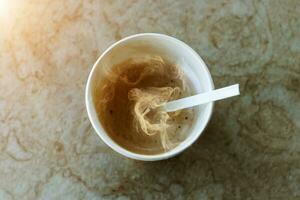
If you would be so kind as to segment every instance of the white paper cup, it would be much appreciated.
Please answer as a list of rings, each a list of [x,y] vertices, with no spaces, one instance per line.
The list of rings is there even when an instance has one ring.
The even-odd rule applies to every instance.
[[[162,57],[167,59],[175,63],[180,67],[191,82],[191,84],[196,93],[206,92],[214,89],[214,85],[209,71],[200,56],[190,47],[188,45],[177,39],[166,35],[154,33],[143,33],[130,36],[120,40],[109,47],[98,59],[94,65],[89,75],[86,87],[85,99],[88,116],[95,130],[102,140],[110,147],[117,152],[127,157],[134,159],[146,161],[153,161],[166,159],[175,156],[193,144],[201,134],[207,125],[212,114],[213,106],[213,102],[203,105],[195,107],[195,115],[194,122],[189,130],[187,138],[178,145],[175,148],[161,154],[149,155],[138,154],[127,150],[113,141],[104,129],[99,120],[93,103],[92,91],[93,85],[98,83],[104,78],[103,68],[111,67],[134,56],[142,56],[146,54],[163,55]]]

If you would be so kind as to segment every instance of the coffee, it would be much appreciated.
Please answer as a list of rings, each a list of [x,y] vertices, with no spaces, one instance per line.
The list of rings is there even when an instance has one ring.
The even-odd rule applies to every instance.
[[[187,137],[187,134],[194,117],[194,113],[192,109],[187,109],[169,113],[163,111],[162,106],[165,102],[191,95],[191,89],[181,70],[175,65],[159,57],[153,57],[132,58],[112,67],[106,71],[104,78],[97,84],[93,86],[92,94],[95,107],[99,120],[107,133],[115,142],[124,148],[135,153],[151,155],[165,152],[175,147]]]

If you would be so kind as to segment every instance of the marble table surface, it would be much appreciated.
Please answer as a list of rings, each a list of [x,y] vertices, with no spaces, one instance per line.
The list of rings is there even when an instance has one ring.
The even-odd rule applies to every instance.
[[[293,200],[300,199],[300,0],[189,0],[185,1],[161,0],[117,1],[101,0],[0,0],[0,196],[1,200],[23,199],[27,200],[40,199],[116,199],[120,200],[137,199],[229,199],[254,200],[258,199]],[[114,152],[103,143],[92,128],[87,116],[84,101],[84,89],[88,74],[97,57],[111,44],[123,37],[140,32],[155,32],[167,34],[178,38],[187,43],[201,55],[211,71],[216,87],[239,83],[241,88],[241,96],[216,103],[213,116],[207,129],[195,144],[179,156],[165,161],[153,162],[143,162],[127,159]]]

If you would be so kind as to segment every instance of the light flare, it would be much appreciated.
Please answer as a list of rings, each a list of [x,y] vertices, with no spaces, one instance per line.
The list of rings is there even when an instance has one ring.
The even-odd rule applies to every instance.
[[[10,9],[11,5],[11,2],[13,1],[7,0],[0,0],[0,17],[7,17],[9,14]]]

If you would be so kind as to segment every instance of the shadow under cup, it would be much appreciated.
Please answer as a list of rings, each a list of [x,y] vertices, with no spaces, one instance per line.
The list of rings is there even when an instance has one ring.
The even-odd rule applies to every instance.
[[[104,129],[99,120],[93,102],[93,88],[97,86],[105,77],[107,69],[133,57],[154,56],[159,56],[177,65],[182,70],[192,87],[195,93],[200,93],[215,89],[209,72],[205,64],[197,53],[186,44],[172,37],[160,34],[148,33],[143,33],[127,37],[117,42],[108,48],[98,59],[94,65],[88,79],[86,90],[86,105],[89,118],[94,128],[99,136],[106,144],[119,153],[130,158],[141,160],[150,161],[166,159],[176,155],[188,147],[200,136],[207,124],[212,113],[213,103],[209,103],[204,105],[198,106],[194,108],[194,122],[193,122],[185,140],[181,142],[178,146],[164,153],[152,155],[144,155],[131,152],[122,147],[111,139]]]

